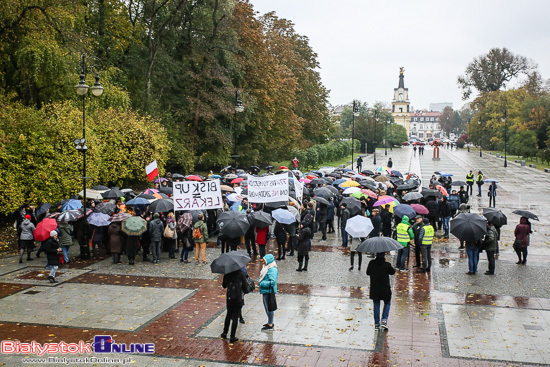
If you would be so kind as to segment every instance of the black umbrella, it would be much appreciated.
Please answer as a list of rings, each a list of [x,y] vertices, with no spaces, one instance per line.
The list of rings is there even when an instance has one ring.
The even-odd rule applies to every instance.
[[[117,199],[125,195],[124,194],[120,189],[114,188],[112,189],[102,193],[103,198],[108,199]]]
[[[222,254],[216,259],[212,262],[211,266],[211,270],[213,273],[226,274],[239,270],[246,266],[251,260],[249,256],[245,252],[241,251],[232,251]]]
[[[270,214],[267,213],[262,211],[252,212],[252,217],[254,220],[254,225],[257,227],[262,228],[272,224],[273,220]]]
[[[111,215],[114,213],[116,206],[114,203],[100,203],[95,207],[95,211],[99,213],[108,214],[106,215]]]
[[[271,208],[277,209],[278,208],[286,208],[287,204],[287,202],[279,201],[277,202],[275,202],[265,203],[265,206]]]
[[[529,219],[533,219],[539,221],[538,216],[529,211],[525,210],[516,210],[511,213],[513,213]]]
[[[168,194],[166,195],[171,194],[173,193],[173,188],[171,187],[160,187],[159,191],[161,192],[159,193]]]
[[[91,188],[98,191],[106,191],[110,189],[111,188],[101,185],[95,185],[97,186],[92,186]]]
[[[360,185],[364,187],[369,189],[374,190],[378,188],[378,184],[379,183],[368,180],[363,180],[359,182]]]
[[[329,201],[324,198],[320,196],[316,196],[312,198],[319,203],[321,203],[327,205],[329,204]]]
[[[35,212],[35,216],[38,218],[42,215],[48,212],[52,205],[48,203],[43,203],[36,208]]]
[[[441,198],[442,197],[442,193],[438,190],[430,189],[426,188],[422,188],[421,194],[426,198],[429,197],[437,197]]]
[[[323,180],[319,178],[314,178],[316,179],[312,179],[310,183],[312,185],[322,185],[327,183]]]
[[[183,179],[186,177],[183,175],[178,173],[174,173],[172,176],[173,180],[174,178],[179,179]]]
[[[412,184],[403,184],[396,187],[397,190],[411,190],[417,187],[416,185]]]
[[[269,170],[274,168],[274,166],[270,165],[267,166],[263,168],[266,170]]]
[[[483,208],[483,215],[488,221],[492,223],[496,226],[500,226],[507,225],[507,217],[500,210],[493,208]]]
[[[403,185],[404,184],[404,180],[400,178],[395,177],[391,177],[393,178],[390,178],[390,182],[395,186]]]
[[[458,181],[453,181],[451,185],[454,186],[466,186],[467,184],[467,183],[463,181],[457,180]]]
[[[148,200],[152,200],[156,198],[154,196],[150,194],[145,194],[143,193],[139,195],[136,197],[146,199]]]
[[[320,188],[315,188],[313,191],[315,196],[321,197],[327,200],[333,197],[334,196],[332,191],[327,188],[329,187],[322,187]]]
[[[248,170],[254,174],[258,174],[260,171],[260,167],[256,166],[251,166]]]
[[[222,213],[218,216],[217,223],[220,229],[219,233],[226,236],[230,238],[236,238],[245,235],[249,228],[250,224],[245,213],[234,211],[230,211]]]
[[[361,201],[354,197],[346,197],[341,200],[340,205],[344,203],[346,204],[346,208],[350,211],[351,216],[361,213]]]
[[[454,218],[450,221],[450,232],[454,235],[460,240],[473,242],[482,239],[486,235],[487,231],[487,220],[479,215],[472,213],[460,213]]]
[[[327,184],[332,184],[332,183],[334,180],[332,178],[328,177],[322,177],[321,180],[322,180]]]
[[[373,171],[369,170],[364,170],[360,172],[363,173],[363,174],[373,176],[375,173]]]
[[[411,219],[415,217],[416,216],[416,212],[414,208],[407,204],[400,204],[396,206],[393,208],[395,216],[401,218],[405,215]]]
[[[366,240],[360,243],[356,249],[357,252],[362,252],[375,253],[384,252],[403,249],[403,246],[398,242],[392,238],[379,236],[380,237],[373,237]]]
[[[335,196],[339,194],[339,190],[335,187],[331,185],[330,186],[326,186],[325,188],[333,193],[334,197]]]
[[[335,179],[339,179],[343,176],[340,173],[336,172],[332,172],[327,175],[327,176],[337,178]]]
[[[417,200],[423,198],[423,196],[421,193],[417,192],[410,192],[408,193],[402,197],[402,200],[406,201],[410,201]]]
[[[154,201],[149,207],[149,211],[153,213],[160,212],[168,212],[173,210],[174,209],[174,205],[172,200],[166,199],[161,199]]]

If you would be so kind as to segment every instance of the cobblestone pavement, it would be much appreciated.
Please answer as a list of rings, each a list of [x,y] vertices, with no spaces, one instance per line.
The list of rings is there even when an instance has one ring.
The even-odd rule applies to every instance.
[[[503,160],[484,153],[441,149],[439,162],[432,160],[432,149],[427,147],[424,156],[414,155],[411,148],[377,152],[378,165],[385,164],[390,156],[399,172],[419,172],[426,183],[435,170],[449,172],[462,181],[470,169],[483,171],[486,177],[499,180],[497,204],[508,217],[509,225],[502,228],[502,238],[496,276],[482,275],[488,263],[481,254],[479,275],[467,276],[467,258],[455,238],[438,240],[433,247],[434,267],[430,274],[416,273],[414,255],[410,260],[408,272],[399,272],[393,279],[393,295],[388,331],[375,333],[372,317],[372,303],[368,298],[368,280],[365,271],[369,258],[363,255],[362,270],[348,271],[350,256],[339,246],[341,241],[337,234],[329,234],[327,241],[314,240],[308,272],[296,273],[297,262],[295,256],[279,261],[278,309],[275,313],[275,330],[266,332],[260,330],[266,319],[260,295],[256,291],[246,296],[243,313],[246,323],[239,325],[237,336],[242,340],[232,344],[219,338],[225,313],[225,299],[220,277],[210,273],[209,266],[182,263],[163,254],[159,265],[137,261],[136,265],[114,264],[108,259],[72,263],[59,270],[58,283],[51,285],[46,281],[45,258],[19,264],[16,257],[0,259],[0,334],[3,340],[36,341],[40,343],[92,341],[95,335],[109,335],[117,343],[155,343],[154,355],[101,354],[47,355],[59,358],[120,358],[119,362],[76,362],[51,359],[49,365],[87,366],[132,364],[138,366],[338,366],[487,366],[550,365],[550,355],[547,346],[550,335],[550,295],[548,262],[550,254],[547,238],[550,230],[549,209],[544,201],[550,194],[550,175],[512,163],[504,170]],[[511,246],[514,228],[519,219],[512,211],[518,208],[531,210],[539,216],[540,222],[534,221],[527,266],[517,265]],[[36,366],[35,355],[1,354],[0,366]],[[472,212],[480,212],[487,203],[486,186],[482,197],[472,197]],[[259,276],[259,259],[255,258],[248,266],[251,277]],[[220,252],[211,243],[206,251],[210,263]],[[370,156],[364,159],[364,168],[375,168]],[[273,242],[267,249],[276,254]]]

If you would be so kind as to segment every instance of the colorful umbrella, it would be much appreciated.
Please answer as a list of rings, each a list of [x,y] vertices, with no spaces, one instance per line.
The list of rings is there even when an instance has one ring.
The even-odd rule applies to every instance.
[[[147,229],[147,222],[142,218],[138,216],[133,216],[126,219],[122,222],[121,231],[130,236],[139,236],[144,233]]]
[[[147,189],[142,193],[145,194],[152,195],[159,192],[159,190],[155,189]]]
[[[305,183],[306,183],[306,184],[311,182],[311,179],[306,178],[302,178],[298,181]]]
[[[375,172],[381,172],[389,170],[389,167],[385,166],[380,166],[376,168]]]
[[[377,199],[378,197],[378,195],[372,191],[368,189],[361,189],[361,192],[374,199]]]
[[[50,232],[56,229],[57,227],[57,223],[55,219],[51,218],[46,218],[41,221],[41,222],[37,224],[35,231],[33,232],[34,238],[37,241],[43,241],[47,240],[50,236]]]
[[[342,188],[355,187],[360,186],[358,182],[350,180],[349,181],[343,182],[343,183],[338,186]]]
[[[109,219],[111,223],[116,222],[121,222],[130,217],[132,216],[128,213],[124,212],[120,212],[114,215]]]
[[[150,204],[149,200],[146,199],[141,197],[137,197],[135,198],[130,200],[126,203],[127,207],[129,205],[148,205]]]
[[[155,183],[161,183],[167,181],[168,181],[168,179],[161,177],[162,178],[158,178],[153,181]]]
[[[397,199],[394,198],[389,196],[382,196],[378,198],[378,202],[377,200],[373,205],[374,206],[379,206],[392,203],[393,202],[397,202]]]
[[[246,179],[242,177],[238,177],[238,178],[232,180],[231,183],[232,184],[236,184],[241,182],[245,180]]]
[[[204,180],[200,177],[196,175],[189,175],[185,177],[186,180],[191,181],[202,181]]]

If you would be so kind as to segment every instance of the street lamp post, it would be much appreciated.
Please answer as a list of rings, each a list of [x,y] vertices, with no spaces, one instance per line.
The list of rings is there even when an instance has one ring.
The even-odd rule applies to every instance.
[[[244,111],[244,106],[241,99],[240,98],[240,93],[238,89],[237,89],[235,93],[235,103],[234,108],[236,113],[240,113]],[[235,171],[237,168],[237,159],[241,157],[237,154],[237,141],[236,126],[236,122],[234,118],[234,146],[232,158],[234,159]]]
[[[507,165],[507,112],[505,109],[503,115],[501,119],[504,123],[505,127],[504,134],[504,166],[506,169]]]
[[[384,143],[385,149],[385,155],[386,157],[388,153],[387,150],[387,144],[388,146],[387,137],[387,131],[388,127],[389,119],[386,120],[385,129],[385,140],[384,138],[385,144]]]
[[[355,117],[359,116],[359,105],[358,101],[354,100],[353,101],[353,107],[352,130],[351,150],[352,162],[352,168],[353,170],[354,162],[354,133]]]
[[[75,87],[77,94],[82,96],[82,129],[83,131],[81,139],[75,139],[74,142],[77,150],[83,154],[83,203],[84,219],[86,222],[87,212],[86,204],[87,200],[86,193],[87,188],[86,155],[88,148],[86,144],[86,131],[85,98],[89,88],[91,90],[93,95],[97,97],[102,96],[104,88],[101,86],[99,74],[97,72],[97,68],[94,64],[90,65],[87,65],[86,60],[86,55],[82,54],[81,57],[81,65],[80,81]],[[91,89],[86,83],[86,75],[89,68],[94,75],[95,82]],[[87,227],[85,224],[84,229],[84,234],[85,244],[87,247]],[[98,61],[98,59],[94,57],[90,57],[91,60]],[[87,253],[81,253],[81,257]]]
[[[377,136],[376,134],[377,126],[379,119],[379,109],[375,110],[375,116],[374,135],[374,154],[373,163],[376,167],[377,162],[376,159],[376,145],[377,147],[376,140]]]

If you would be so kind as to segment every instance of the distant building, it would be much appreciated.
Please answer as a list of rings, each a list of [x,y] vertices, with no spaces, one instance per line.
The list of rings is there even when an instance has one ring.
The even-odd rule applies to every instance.
[[[453,104],[449,102],[443,102],[441,103],[430,103],[429,106],[430,111],[437,112],[443,112],[443,111],[445,107],[449,107],[452,108],[453,106]]]
[[[410,121],[411,133],[410,135],[422,140],[427,140],[435,138],[439,139],[443,137],[442,132],[440,125],[440,119],[441,113],[432,111],[431,112],[421,111],[417,111],[410,114]]]
[[[394,118],[394,122],[406,128],[407,136],[410,136],[410,121],[409,114],[410,104],[408,96],[408,88],[404,88],[404,68],[402,67],[400,68],[399,81],[398,88],[394,88],[394,97],[392,101],[392,115]]]
[[[335,116],[340,117],[342,114],[346,106],[347,108],[348,106],[343,105],[339,105],[335,107],[334,107],[332,111],[332,116]]]

